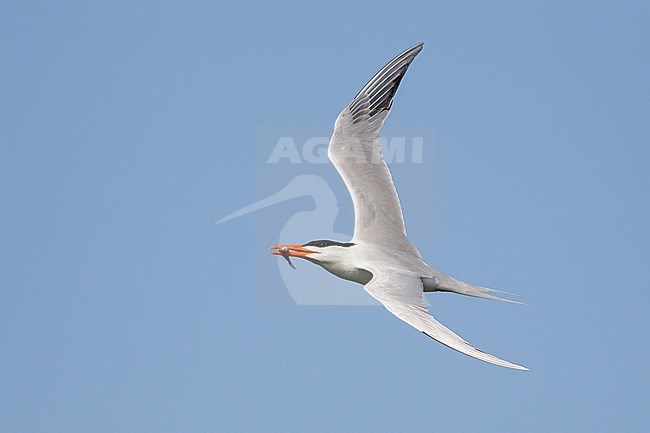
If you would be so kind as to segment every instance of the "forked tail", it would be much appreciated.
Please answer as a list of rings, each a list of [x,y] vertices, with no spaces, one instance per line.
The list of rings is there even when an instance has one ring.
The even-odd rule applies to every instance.
[[[472,285],[455,279],[436,270],[433,270],[433,277],[422,277],[424,292],[451,292],[474,297],[496,300],[519,304],[524,303],[494,294],[497,293],[512,297],[517,297],[521,298],[521,296],[513,293]]]

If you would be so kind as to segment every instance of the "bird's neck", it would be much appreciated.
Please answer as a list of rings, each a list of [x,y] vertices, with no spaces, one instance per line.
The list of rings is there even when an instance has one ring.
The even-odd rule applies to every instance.
[[[338,257],[331,260],[314,262],[336,276],[343,279],[365,285],[372,279],[372,274],[366,270],[358,267],[354,264],[357,262],[354,248],[357,246],[347,247],[344,251],[338,251]]]

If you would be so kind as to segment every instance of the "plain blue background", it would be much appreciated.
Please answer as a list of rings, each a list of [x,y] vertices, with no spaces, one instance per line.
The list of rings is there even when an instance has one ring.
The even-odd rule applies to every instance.
[[[445,432],[642,432],[649,426],[649,231],[650,8],[647,2],[331,2],[309,5],[299,2],[247,2],[230,6],[213,2],[150,2],[2,2],[0,13],[0,431],[5,432],[354,432],[436,431]],[[431,264],[459,278],[524,294],[527,307],[447,295],[432,296],[436,316],[477,346],[531,368],[530,372],[511,371],[467,358],[426,338],[380,308],[273,305],[256,300],[255,292],[264,290],[265,279],[253,278],[258,263],[276,263],[257,243],[268,245],[253,217],[214,226],[215,220],[256,200],[256,132],[260,127],[313,126],[329,129],[339,111],[379,67],[400,51],[424,39],[428,43],[403,82],[388,125],[432,128],[435,132],[435,158],[425,160],[426,174],[409,178],[406,165],[394,170],[411,238]],[[346,216],[351,213],[349,199],[340,195]],[[340,224],[350,233],[353,222],[344,218]],[[328,181],[340,182],[330,170]]]

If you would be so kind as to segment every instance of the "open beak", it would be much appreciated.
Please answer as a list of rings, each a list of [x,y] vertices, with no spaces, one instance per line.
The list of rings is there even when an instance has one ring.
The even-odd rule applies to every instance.
[[[302,245],[298,244],[288,244],[284,245],[278,245],[270,247],[270,250],[276,250],[269,252],[274,255],[279,255],[293,257],[297,257],[304,258],[308,254],[316,254],[316,252],[302,247]]]

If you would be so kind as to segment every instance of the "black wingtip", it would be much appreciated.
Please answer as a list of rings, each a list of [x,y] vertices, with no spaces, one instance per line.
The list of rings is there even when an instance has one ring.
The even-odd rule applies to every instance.
[[[360,90],[352,101],[348,106],[349,111],[352,117],[352,123],[355,124],[373,118],[379,113],[385,112],[391,110],[393,99],[404,76],[410,65],[423,48],[425,42],[421,42],[405,50],[396,56],[374,75],[368,83]]]

